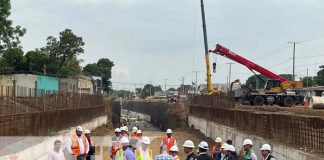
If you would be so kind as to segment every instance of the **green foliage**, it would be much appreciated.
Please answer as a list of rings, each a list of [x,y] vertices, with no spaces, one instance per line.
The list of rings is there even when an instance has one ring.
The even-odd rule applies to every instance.
[[[166,91],[178,91],[174,88],[170,88]]]
[[[1,62],[9,68],[11,68],[8,70],[15,71],[22,71],[26,69],[25,63],[25,59],[23,50],[20,48],[12,48],[5,50],[2,56]]]
[[[258,82],[258,89],[263,88],[265,84],[262,80],[260,80],[256,75],[252,75],[254,76],[251,76],[247,79],[246,84],[247,87],[251,87],[250,86],[254,89],[256,88]],[[267,79],[267,77],[261,74],[258,74],[258,76],[260,76],[265,82]]]
[[[302,83],[303,82],[304,87],[307,87],[307,81],[308,83],[308,87],[313,87],[317,86],[317,84],[315,80],[315,77],[304,77],[302,78],[301,79]]]
[[[142,93],[141,96],[143,99],[144,99],[150,96],[154,96],[154,93],[157,92],[162,92],[162,90],[161,86],[154,86],[150,84],[148,84],[144,85],[144,86],[141,93]]]
[[[290,81],[294,80],[293,79],[292,76],[293,78],[292,74],[280,74],[278,75]]]
[[[324,68],[322,69],[321,70],[317,72],[317,76],[314,77],[314,81],[320,86],[324,86]]]
[[[83,73],[86,75],[91,76],[99,76],[103,78],[103,83],[102,81],[103,86],[103,90],[107,92],[110,90],[111,83],[110,80],[112,76],[111,75],[111,71],[114,64],[113,62],[106,58],[100,58],[97,63],[90,64],[86,65],[83,69]]]
[[[2,53],[3,54],[4,51],[10,48],[15,48],[19,46],[20,42],[20,37],[21,37],[26,33],[26,29],[18,25],[16,26],[11,26],[13,25],[11,19],[10,21],[9,17],[11,13],[11,7],[10,0],[1,0],[0,3],[0,57]]]

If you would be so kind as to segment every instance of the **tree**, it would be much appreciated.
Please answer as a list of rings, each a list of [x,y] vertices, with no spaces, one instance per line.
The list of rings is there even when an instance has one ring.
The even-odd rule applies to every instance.
[[[30,51],[25,54],[26,63],[26,67],[30,72],[34,72],[35,73],[40,74],[44,73],[44,69],[47,68],[48,68],[47,65],[49,63],[50,59],[49,55],[48,55],[44,53],[39,50],[36,49],[35,51]]]
[[[78,55],[82,54],[84,51],[83,47],[85,44],[82,39],[82,37],[80,37],[74,34],[71,29],[65,29],[65,30],[59,33],[59,38],[56,38],[52,36],[48,36],[46,46],[40,49],[41,52],[49,56],[49,60],[46,66],[47,72],[51,74],[54,74],[61,77],[74,77],[77,75],[82,73],[81,69],[80,64],[83,60],[77,59]]]
[[[24,53],[22,49],[20,48],[12,48],[5,50],[3,53],[1,61],[2,61],[3,65],[7,66],[10,72],[11,71],[22,71],[26,69]]]
[[[294,80],[293,79],[293,78],[292,74],[280,74],[278,75],[290,81]]]
[[[166,91],[178,91],[174,88],[170,88]]]
[[[83,73],[86,75],[91,76],[98,76],[102,77],[103,90],[107,92],[110,90],[111,83],[110,80],[112,76],[111,77],[111,72],[112,68],[114,65],[114,63],[107,58],[100,58],[97,63],[90,64],[86,65],[83,69]]]
[[[4,0],[0,1],[0,56],[2,55],[4,51],[10,48],[15,48],[19,46],[20,42],[20,37],[21,37],[26,33],[26,29],[18,25],[16,26],[12,26],[12,21],[9,19],[8,19],[11,13],[11,7],[10,0]]]
[[[140,96],[144,99],[150,96],[153,96],[155,92],[162,92],[162,90],[161,86],[154,86],[150,84],[146,84],[146,86],[145,84],[142,90],[142,95]]]
[[[267,77],[261,74],[258,74],[258,76],[260,76],[264,81],[261,80],[255,75],[249,77],[246,82],[246,86],[250,87],[248,86],[251,86],[254,90],[256,87],[258,82],[258,88],[256,89],[264,88],[262,87],[266,84],[263,82],[267,80]]]
[[[324,67],[319,71],[317,72],[317,76],[314,77],[315,82],[320,86],[324,86]]]
[[[318,86],[317,85],[317,84],[315,80],[315,77],[310,77],[312,76],[308,77],[305,77],[301,78],[301,80],[303,83],[304,87],[307,87],[307,83],[309,88],[310,87]]]

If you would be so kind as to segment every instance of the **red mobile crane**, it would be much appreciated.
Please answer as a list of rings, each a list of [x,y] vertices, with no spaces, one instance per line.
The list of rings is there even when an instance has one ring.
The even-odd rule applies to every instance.
[[[303,96],[299,95],[298,89],[303,88],[303,83],[300,81],[290,81],[268,70],[263,67],[256,64],[251,61],[244,58],[231,51],[227,48],[224,47],[219,44],[217,44],[215,49],[209,51],[222,56],[232,60],[245,66],[255,74],[254,70],[270,78],[270,80],[266,81],[264,90],[261,94],[261,92],[249,90],[249,92],[245,93],[241,100],[248,101],[251,105],[276,104],[282,106],[291,106],[294,104],[299,104],[303,103]],[[262,78],[258,77],[263,81],[265,81]]]

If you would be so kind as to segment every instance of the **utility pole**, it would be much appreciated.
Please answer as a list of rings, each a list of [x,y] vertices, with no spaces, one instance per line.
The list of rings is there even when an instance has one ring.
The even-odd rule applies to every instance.
[[[307,89],[309,86],[309,82],[308,71],[308,67],[307,69]]]
[[[198,84],[197,76],[200,71],[193,71],[195,74],[195,82],[194,93],[197,94],[197,90]]]
[[[229,64],[229,69],[228,82],[228,89],[229,91],[231,80],[231,65],[235,63],[232,62],[228,62],[227,64]]]
[[[164,79],[165,83],[165,88],[164,86],[165,90],[165,94],[167,90],[167,88],[166,90],[167,86],[167,79]]]
[[[185,91],[184,85],[185,77],[181,77],[182,85],[182,93],[184,96],[184,89]]]
[[[151,98],[151,94],[152,90],[151,92],[152,88],[152,81],[150,81],[150,96]]]
[[[301,42],[291,41],[287,43],[292,43],[293,45],[293,70],[292,81],[295,81],[295,50],[296,44],[299,44]]]

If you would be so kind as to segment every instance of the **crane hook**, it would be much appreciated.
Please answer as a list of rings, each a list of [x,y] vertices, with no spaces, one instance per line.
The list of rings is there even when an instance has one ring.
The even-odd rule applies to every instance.
[[[216,73],[216,63],[214,61],[213,66],[213,72]]]

